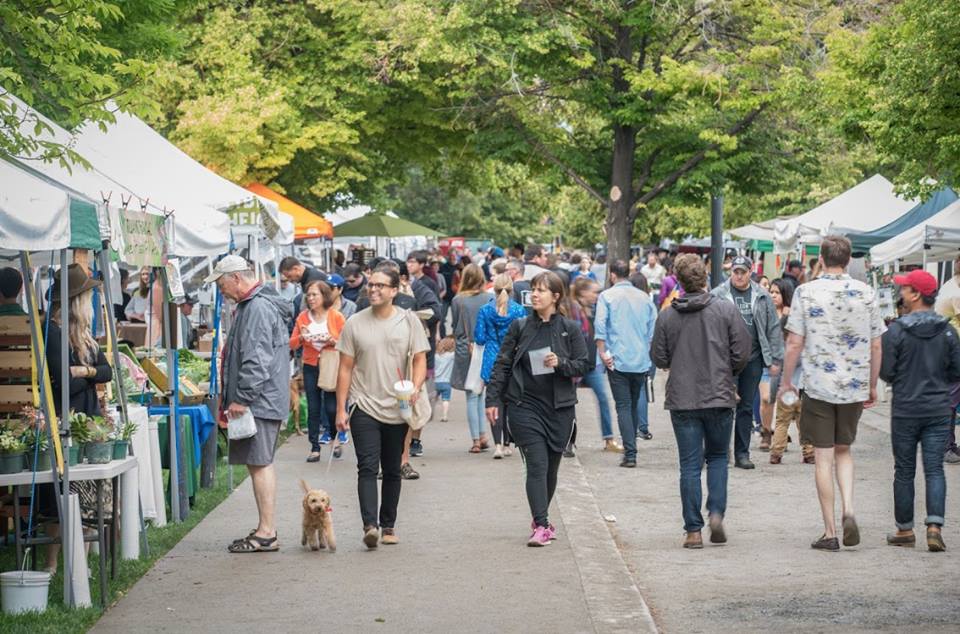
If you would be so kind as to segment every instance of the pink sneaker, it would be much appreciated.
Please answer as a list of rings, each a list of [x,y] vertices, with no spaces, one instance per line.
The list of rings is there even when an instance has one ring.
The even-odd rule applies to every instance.
[[[548,546],[550,543],[550,532],[548,528],[541,527],[537,526],[527,543],[528,547],[539,547]]]
[[[557,532],[555,526],[550,523],[545,530],[548,532],[549,540],[554,542],[557,538]],[[535,521],[531,521],[531,531],[535,532],[537,528]],[[533,534],[532,532],[531,537],[532,539]]]

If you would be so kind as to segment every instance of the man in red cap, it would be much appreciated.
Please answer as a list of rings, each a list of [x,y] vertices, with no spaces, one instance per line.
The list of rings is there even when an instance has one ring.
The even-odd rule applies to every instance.
[[[951,422],[951,385],[960,381],[960,343],[956,332],[946,319],[933,310],[937,294],[937,282],[933,276],[923,270],[914,270],[907,274],[894,276],[907,314],[891,324],[882,337],[882,358],[880,377],[893,386],[891,437],[895,462],[894,495],[895,519],[898,531],[887,536],[888,544],[896,546],[913,546],[916,541],[913,529],[917,444],[921,445],[926,486],[926,540],[929,551],[940,552],[946,549],[940,532],[944,521],[946,486],[943,464],[943,449]]]

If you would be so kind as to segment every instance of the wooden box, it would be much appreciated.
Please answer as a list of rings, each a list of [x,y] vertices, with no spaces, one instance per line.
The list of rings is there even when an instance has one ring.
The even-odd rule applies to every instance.
[[[141,365],[147,373],[152,383],[155,384],[165,394],[168,390],[168,384],[165,361],[159,362],[159,359],[148,357],[141,360]],[[196,384],[185,377],[179,376],[179,402],[186,405],[194,405],[203,403],[205,395]]]

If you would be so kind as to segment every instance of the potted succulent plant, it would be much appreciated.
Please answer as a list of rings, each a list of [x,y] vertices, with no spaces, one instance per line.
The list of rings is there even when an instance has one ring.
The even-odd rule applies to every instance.
[[[85,445],[89,440],[91,427],[93,423],[92,418],[82,412],[75,412],[71,409],[69,418],[70,426],[70,433],[72,440],[72,444],[70,448],[70,464],[73,465],[84,460],[84,455]]]
[[[90,419],[90,424],[86,427],[88,434],[87,441],[84,446],[84,451],[87,461],[92,464],[104,464],[110,462],[113,457],[113,441],[111,438],[112,430],[105,422],[102,417],[96,416]]]
[[[24,439],[27,449],[26,453],[28,469],[39,471],[48,470],[52,467],[49,450],[49,440],[47,434],[46,423],[43,413],[31,407],[24,407],[21,411],[21,420],[25,427]]]
[[[113,458],[117,460],[125,459],[128,456],[130,443],[133,435],[137,430],[138,426],[133,421],[129,421],[119,427],[115,436],[113,454]]]
[[[23,434],[18,421],[16,426],[11,423],[7,423],[0,431],[0,473],[7,474],[18,473],[24,470],[25,466],[24,457],[26,450],[26,444],[22,438]]]

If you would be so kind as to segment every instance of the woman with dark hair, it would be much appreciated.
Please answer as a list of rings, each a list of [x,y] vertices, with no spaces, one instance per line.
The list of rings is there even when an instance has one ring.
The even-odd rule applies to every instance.
[[[548,508],[555,492],[562,453],[573,433],[577,399],[575,378],[584,376],[592,369],[585,341],[579,324],[565,317],[566,284],[559,276],[549,271],[536,275],[531,282],[531,301],[534,312],[532,316],[512,322],[503,342],[487,389],[486,414],[491,423],[499,418],[500,402],[506,403],[510,413],[509,424],[511,434],[523,457],[526,469],[526,492],[533,520],[528,546],[547,546],[555,536],[555,529],[548,520]]]
[[[795,403],[786,403],[782,400],[769,404],[770,408],[776,407],[775,424],[770,449],[770,464],[781,464],[783,454],[786,449],[789,439],[788,435],[789,427],[793,422],[797,425],[799,434],[801,407],[799,398]],[[789,316],[794,290],[794,286],[788,281],[781,279],[772,280],[770,291],[771,296],[786,337],[785,327]],[[815,462],[813,446],[808,443],[803,443],[801,438],[801,446],[803,462],[811,464]],[[794,385],[799,385],[801,368],[799,360],[790,383]],[[777,395],[779,382],[783,377],[779,377],[769,385],[771,395]]]
[[[297,318],[290,340],[290,350],[303,349],[303,382],[308,404],[308,438],[311,445],[311,451],[306,462],[319,462],[321,446],[329,442],[336,434],[336,390],[323,390],[318,386],[321,351],[335,348],[345,322],[343,315],[333,307],[334,296],[330,286],[324,282],[316,280],[307,283],[304,297],[307,307]]]
[[[484,421],[484,412],[483,389],[476,392],[467,389],[466,384],[475,342],[474,337],[479,313],[482,307],[490,301],[491,296],[483,290],[486,280],[481,268],[473,263],[464,267],[459,290],[451,305],[453,330],[456,341],[456,348],[454,366],[451,382],[452,388],[466,392],[468,425],[473,442],[469,453],[479,453],[489,448]]]
[[[572,286],[572,296],[570,317],[579,323],[586,342],[588,359],[591,363],[591,369],[583,378],[583,383],[593,391],[596,397],[600,416],[601,430],[604,441],[604,452],[623,453],[623,448],[615,439],[612,424],[612,419],[605,374],[605,366],[598,357],[595,339],[595,310],[601,288],[600,284],[593,280],[585,277],[578,277]],[[632,283],[638,275],[642,278],[642,274],[636,274],[630,278]]]

